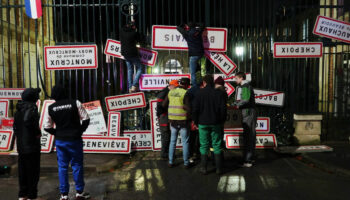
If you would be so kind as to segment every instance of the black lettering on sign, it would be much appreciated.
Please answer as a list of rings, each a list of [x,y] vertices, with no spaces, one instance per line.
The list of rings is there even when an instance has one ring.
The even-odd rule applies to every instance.
[[[7,139],[7,135],[3,135],[1,139],[3,141]]]

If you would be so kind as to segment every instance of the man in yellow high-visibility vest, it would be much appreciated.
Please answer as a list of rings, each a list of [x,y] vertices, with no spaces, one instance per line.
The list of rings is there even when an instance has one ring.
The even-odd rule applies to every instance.
[[[185,168],[190,168],[189,155],[189,133],[188,131],[189,123],[190,103],[189,98],[187,94],[187,89],[190,84],[190,80],[187,78],[182,78],[179,83],[179,87],[170,91],[167,97],[164,102],[163,107],[168,107],[168,117],[170,124],[171,136],[169,148],[169,160],[168,167],[174,167],[174,157],[176,146],[177,138],[179,133],[180,133],[183,146],[183,157]]]

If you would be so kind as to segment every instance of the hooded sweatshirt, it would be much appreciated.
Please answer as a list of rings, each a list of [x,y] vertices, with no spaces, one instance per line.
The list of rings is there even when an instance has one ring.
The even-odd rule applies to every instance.
[[[184,38],[187,42],[188,46],[188,55],[191,56],[203,56],[204,52],[204,50],[202,34],[204,30],[204,28],[203,26],[197,27],[191,27],[188,31],[183,28],[183,25],[181,25],[177,27],[177,30],[182,34]]]
[[[132,28],[132,27],[125,26],[121,29],[120,33],[121,51],[121,53],[126,59],[137,58],[139,57],[139,53],[137,47],[136,48],[136,43],[139,42],[140,38],[140,36],[137,32],[137,30]]]

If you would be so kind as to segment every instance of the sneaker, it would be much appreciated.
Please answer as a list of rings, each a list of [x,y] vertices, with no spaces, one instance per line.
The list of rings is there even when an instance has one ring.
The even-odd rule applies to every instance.
[[[129,93],[132,93],[137,92],[137,87],[133,86],[129,89]]]
[[[254,165],[250,162],[246,162],[242,164],[242,167],[249,168],[253,166]]]
[[[68,195],[61,195],[60,200],[69,200]]]
[[[76,200],[85,200],[90,198],[91,197],[89,193],[84,192],[82,193],[76,193]]]

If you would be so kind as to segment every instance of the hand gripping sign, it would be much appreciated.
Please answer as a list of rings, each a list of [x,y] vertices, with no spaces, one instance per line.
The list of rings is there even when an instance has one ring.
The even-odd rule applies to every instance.
[[[121,113],[119,112],[109,112],[108,115],[108,131],[107,133],[108,137],[116,137],[120,136],[120,131]]]
[[[224,53],[217,52],[205,51],[205,55],[219,70],[227,76],[229,76],[237,67],[235,63]]]
[[[8,151],[10,150],[13,138],[13,131],[1,130],[0,131],[0,151]]]
[[[150,50],[143,48],[138,48],[139,50],[139,56],[142,64],[149,66],[154,66],[157,58],[158,52],[156,51]],[[111,39],[107,39],[106,47],[105,48],[104,53],[107,55],[113,56],[118,58],[125,59],[121,54],[121,45],[120,41],[113,40]]]
[[[323,43],[317,42],[312,42],[314,43],[308,42],[309,43],[301,42],[290,42],[292,43],[284,42],[275,42],[274,45],[274,58],[307,58],[318,57],[322,57],[322,51]]]
[[[262,149],[273,148],[277,147],[277,143],[276,138],[274,134],[257,134],[256,137],[256,148],[258,149]],[[243,135],[241,134],[225,134],[226,146],[227,149],[239,149],[243,147]]]
[[[152,150],[152,135],[150,130],[142,130],[134,131],[130,130],[126,130],[123,132],[123,136],[125,137],[129,137],[131,140],[131,150],[135,151],[139,151]]]
[[[313,30],[313,34],[341,41],[348,43],[350,43],[350,23],[322,16],[318,16]]]
[[[125,154],[129,154],[131,149],[131,142],[130,138],[126,137],[83,137],[83,147],[84,153],[104,153]]]
[[[107,109],[109,112],[113,111],[117,111],[128,110],[133,109],[146,107],[146,103],[144,93],[142,92],[138,92],[140,93],[134,93],[130,94],[113,96],[107,97],[105,98]]]
[[[261,133],[269,133],[270,131],[270,118],[268,117],[258,117],[257,120],[256,128],[256,132]],[[243,128],[226,128],[225,127],[224,132],[230,132],[243,133]],[[238,116],[237,120],[241,120],[239,116]],[[231,117],[231,116],[229,117],[233,119],[229,119],[231,120],[236,120]]]
[[[41,140],[41,152],[44,153],[50,153],[53,145],[54,140],[54,136],[45,131],[43,125],[48,116],[48,109],[49,105],[53,104],[56,101],[50,100],[45,100],[43,103],[43,108],[40,119],[40,128],[42,133]]]
[[[21,95],[25,89],[26,88],[0,88],[0,99],[11,100],[21,100]]]
[[[175,80],[179,80],[182,78],[189,78],[190,80],[190,74],[143,74],[140,79],[140,90],[161,90],[167,86],[169,85],[170,81]]]
[[[48,46],[44,47],[45,55],[44,54],[45,64],[45,70],[60,70],[83,69],[97,69],[98,65],[97,56],[97,45],[68,45],[66,46]]]
[[[171,26],[153,25],[152,30],[152,49],[175,50],[188,50],[187,42],[183,37],[181,33],[176,29],[176,26]],[[226,52],[227,48],[227,28],[220,28],[206,27],[202,35],[203,39],[203,43],[204,49],[217,52]]]

